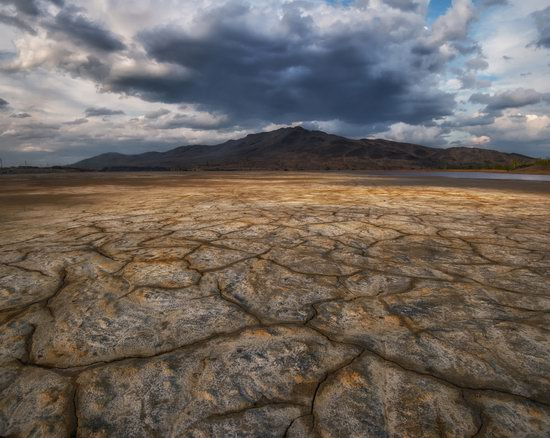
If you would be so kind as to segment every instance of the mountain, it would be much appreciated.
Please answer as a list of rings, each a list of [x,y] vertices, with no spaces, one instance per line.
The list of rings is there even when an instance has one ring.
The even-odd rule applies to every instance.
[[[249,135],[241,139],[228,141],[214,146],[198,145],[180,147],[164,152],[151,152],[135,155],[127,155],[115,153],[107,153],[77,162],[72,167],[91,170],[155,170],[216,169],[313,170],[336,169],[340,170],[383,169],[462,168],[514,167],[533,163],[535,159],[519,154],[511,154],[485,149],[458,147],[446,149],[434,148],[408,143],[402,143],[379,139],[365,139],[355,140],[318,131],[312,131],[299,127],[293,127]]]

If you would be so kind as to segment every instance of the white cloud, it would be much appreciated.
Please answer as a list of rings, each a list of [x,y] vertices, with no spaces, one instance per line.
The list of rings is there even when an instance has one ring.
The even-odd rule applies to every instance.
[[[468,139],[468,142],[476,146],[481,146],[491,142],[491,137],[483,135],[481,136],[473,136]]]
[[[418,125],[411,125],[400,122],[390,126],[389,130],[374,134],[372,137],[384,138],[396,141],[430,145],[441,145],[445,142],[442,137],[443,133],[443,129],[437,126],[429,126],[429,127]]]
[[[454,0],[447,13],[437,18],[432,27],[432,34],[430,38],[434,43],[441,44],[447,41],[459,40],[466,37],[468,33],[470,23],[472,22],[476,15],[474,6],[470,0]]]
[[[28,153],[37,152],[44,152],[49,153],[53,152],[53,149],[46,148],[41,146],[27,145],[22,145],[19,149],[20,151]]]

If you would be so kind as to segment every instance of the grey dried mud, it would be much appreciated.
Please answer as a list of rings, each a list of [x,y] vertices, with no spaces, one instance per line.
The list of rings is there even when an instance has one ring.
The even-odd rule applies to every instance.
[[[2,177],[4,209],[0,213],[0,436],[112,436],[387,437],[546,437],[550,435],[550,185],[518,182],[514,190],[486,182],[476,187],[457,182],[455,188],[434,178],[419,184],[397,178],[368,177],[359,174],[238,173],[65,175]]]

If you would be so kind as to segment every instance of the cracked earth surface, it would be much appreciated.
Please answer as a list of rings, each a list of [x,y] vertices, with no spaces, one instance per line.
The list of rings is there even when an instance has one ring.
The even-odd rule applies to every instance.
[[[60,175],[2,178],[0,248],[0,436],[193,437],[228,436],[273,437],[549,437],[550,431],[550,185],[541,182],[536,190],[513,191],[487,182],[476,188],[455,182],[438,183],[344,174],[208,174]]]

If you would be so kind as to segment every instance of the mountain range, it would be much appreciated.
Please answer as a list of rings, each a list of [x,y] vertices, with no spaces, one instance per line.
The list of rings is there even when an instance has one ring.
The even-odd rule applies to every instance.
[[[531,165],[536,160],[524,155],[479,148],[455,147],[445,149],[379,139],[351,139],[319,131],[308,130],[301,127],[290,127],[267,132],[252,134],[237,140],[230,140],[217,145],[199,145],[183,146],[164,152],[150,152],[133,155],[128,155],[117,153],[106,153],[74,163],[72,167],[90,170],[192,170],[197,169],[216,170],[367,170],[401,169],[488,168],[512,168]]]

